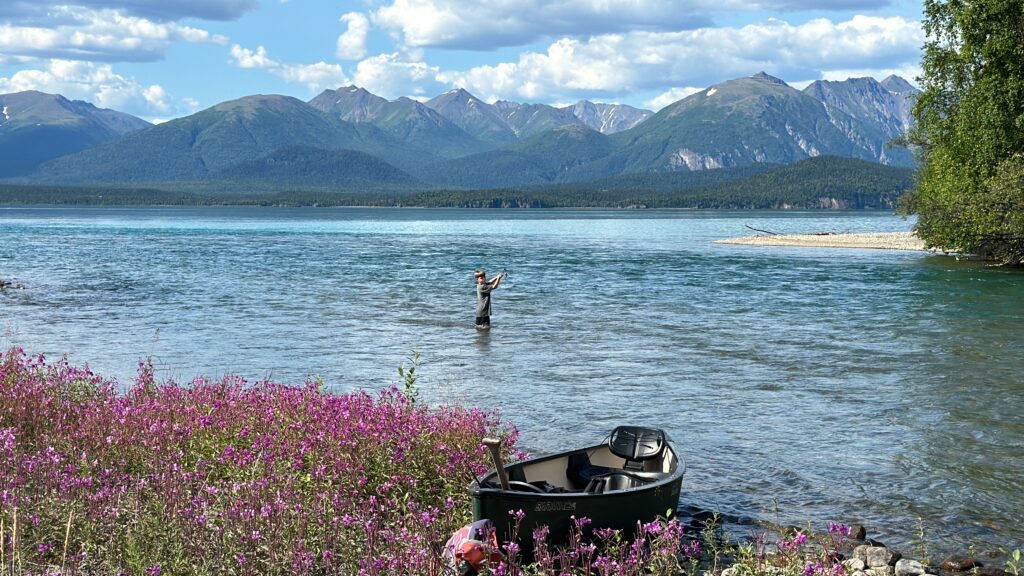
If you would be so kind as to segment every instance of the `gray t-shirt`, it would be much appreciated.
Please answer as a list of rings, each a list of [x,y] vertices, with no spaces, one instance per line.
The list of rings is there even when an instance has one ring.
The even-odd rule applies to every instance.
[[[491,293],[493,289],[491,284],[487,282],[477,285],[477,298],[476,317],[489,317],[491,314]]]

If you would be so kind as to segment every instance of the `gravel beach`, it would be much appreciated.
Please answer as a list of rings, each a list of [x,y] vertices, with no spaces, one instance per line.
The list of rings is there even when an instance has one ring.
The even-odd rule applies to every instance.
[[[837,248],[881,249],[898,250],[911,250],[922,251],[926,250],[924,243],[914,232],[888,232],[880,233],[806,234],[774,235],[758,235],[718,240],[714,243],[768,246],[791,246]]]

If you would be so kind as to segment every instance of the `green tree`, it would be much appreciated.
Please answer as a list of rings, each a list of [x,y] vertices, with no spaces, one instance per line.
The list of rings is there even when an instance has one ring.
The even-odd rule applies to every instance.
[[[1024,182],[1024,3],[1020,0],[924,0],[924,28],[928,38],[924,47],[922,85],[923,91],[913,111],[918,124],[909,140],[921,149],[922,160],[917,189],[910,208],[918,213],[918,232],[928,245],[974,254],[1017,265],[1024,263],[1024,193],[1020,190]]]

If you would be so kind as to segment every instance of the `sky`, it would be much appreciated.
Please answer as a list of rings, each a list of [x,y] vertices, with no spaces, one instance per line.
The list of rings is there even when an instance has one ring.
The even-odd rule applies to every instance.
[[[222,102],[254,94],[282,94],[308,100],[325,90],[354,84],[389,99],[406,96],[423,101],[454,88],[464,88],[481,99],[565,105],[584,99],[656,110],[710,85],[764,71],[799,88],[813,81],[896,74],[912,81],[918,75],[923,37],[920,0],[419,0],[0,0],[0,94],[29,90],[56,93],[158,122],[190,114]]]

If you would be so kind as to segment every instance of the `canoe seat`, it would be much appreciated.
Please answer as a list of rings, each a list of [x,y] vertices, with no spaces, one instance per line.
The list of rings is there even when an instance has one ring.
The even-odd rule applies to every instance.
[[[643,461],[650,460],[661,456],[666,444],[665,436],[663,430],[634,426],[619,426],[613,430],[608,441],[609,450],[615,455],[626,460],[624,468],[628,470],[643,470]]]
[[[607,474],[614,470],[608,467],[595,465],[590,462],[589,455],[585,451],[569,454],[566,475],[572,487],[578,490],[587,488],[594,477]]]
[[[585,493],[597,494],[628,489],[636,488],[657,480],[666,475],[659,473],[644,473],[640,474],[626,471],[614,471],[609,473],[592,478],[584,490]]]

